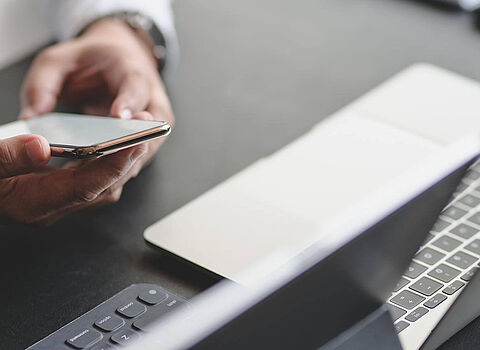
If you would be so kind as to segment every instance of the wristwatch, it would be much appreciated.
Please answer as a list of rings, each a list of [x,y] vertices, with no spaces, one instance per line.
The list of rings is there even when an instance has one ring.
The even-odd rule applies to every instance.
[[[161,73],[165,65],[167,57],[166,45],[166,41],[160,30],[155,24],[151,18],[142,14],[143,13],[124,11],[126,12],[121,12],[111,15],[110,17],[116,18],[126,23],[139,37],[147,46],[151,48],[153,56],[156,59],[159,72]]]

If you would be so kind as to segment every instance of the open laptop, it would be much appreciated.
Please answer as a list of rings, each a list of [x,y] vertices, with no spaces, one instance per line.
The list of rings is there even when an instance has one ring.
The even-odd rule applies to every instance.
[[[333,217],[343,217],[346,206],[360,202],[369,193],[378,189],[413,166],[430,158],[433,154],[446,148],[471,130],[480,130],[480,119],[477,115],[476,103],[480,98],[480,87],[477,83],[433,66],[421,64],[411,67],[318,125],[312,132],[270,157],[255,164],[148,229],[144,238],[149,242],[225,277],[249,285],[239,272],[257,263],[264,256],[276,250],[276,258],[270,260],[264,271],[275,269],[289,261],[301,251],[316,241],[325,242],[332,239],[312,234]],[[403,346],[407,349],[418,349],[458,296],[458,292],[472,276],[480,251],[475,251],[480,221],[476,223],[474,217],[480,186],[477,175],[480,169],[474,170],[463,180],[456,203],[443,214],[429,238],[428,244],[423,247],[395,288],[389,303]],[[456,322],[444,333],[443,341],[479,314],[477,310],[469,309],[473,312],[462,321],[455,315]],[[415,308],[408,308],[398,299],[413,295]],[[440,276],[431,271],[446,266],[453,277]],[[303,183],[292,185],[289,179],[301,178]],[[310,164],[322,164],[314,168]]]
[[[246,288],[226,281],[192,300],[189,307],[166,316],[147,334],[138,343],[134,343],[132,349],[348,349],[400,349],[400,345],[389,331],[390,319],[382,324],[387,326],[357,337],[349,335],[345,332],[366,318],[387,299],[391,299],[391,289],[436,220],[440,212],[454,192],[468,167],[480,155],[480,138],[474,137],[446,149],[425,164],[410,171],[356,206],[345,212],[344,220],[338,220],[325,229],[325,234],[337,236],[336,240],[326,243],[319,241],[275,272],[266,276],[255,271],[248,273],[242,279],[249,282]],[[437,324],[436,330],[419,340],[416,348],[433,349],[444,341],[463,323],[480,311],[480,304],[472,297],[479,294],[480,275],[476,275],[468,287],[460,292],[457,301]],[[431,314],[435,313],[435,308],[429,308]],[[429,302],[425,297],[421,304]],[[406,308],[413,310],[416,306]]]

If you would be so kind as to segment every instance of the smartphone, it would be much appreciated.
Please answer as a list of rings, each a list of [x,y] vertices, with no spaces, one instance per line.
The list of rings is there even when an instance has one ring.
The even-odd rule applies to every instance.
[[[51,146],[52,156],[83,159],[97,158],[147,141],[166,136],[171,132],[171,126],[165,121],[148,121],[132,119],[122,119],[85,115],[58,113],[51,113],[26,121],[17,121],[0,127],[0,138],[15,136],[21,134],[37,134],[45,137]]]

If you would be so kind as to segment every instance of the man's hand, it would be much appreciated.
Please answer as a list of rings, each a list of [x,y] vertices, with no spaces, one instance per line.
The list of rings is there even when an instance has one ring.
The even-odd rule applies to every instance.
[[[163,120],[173,124],[174,119],[170,104],[156,66],[156,62],[150,50],[126,24],[114,19],[102,19],[92,24],[77,39],[49,47],[38,55],[26,77],[21,91],[22,109],[20,118],[27,119],[53,111],[60,99],[83,108],[85,113],[103,115],[119,118],[134,118],[150,120]],[[0,158],[0,177],[6,179],[0,180],[0,213],[24,222],[51,223],[69,212],[118,200],[124,184],[146,165],[164,140],[160,139],[95,160],[72,163],[61,169],[50,168],[40,165],[28,162],[12,171],[14,156],[7,150]],[[26,139],[0,141],[2,146],[14,141],[20,153],[25,155],[29,144],[17,145]],[[36,140],[46,147],[45,140],[30,135],[32,140]]]
[[[122,186],[125,182],[125,175],[131,172],[137,161],[144,156],[146,149],[141,146],[125,150],[103,158],[89,161],[75,167],[55,168],[45,166],[50,158],[50,148],[46,140],[40,136],[34,135],[23,135],[0,141],[0,215],[25,223],[47,225],[52,223],[68,213],[89,207],[93,207],[117,201],[120,195]]]

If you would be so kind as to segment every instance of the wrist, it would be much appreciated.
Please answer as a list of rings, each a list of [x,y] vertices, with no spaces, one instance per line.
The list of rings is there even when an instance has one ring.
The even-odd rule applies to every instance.
[[[156,58],[147,43],[126,23],[120,19],[113,17],[106,17],[97,20],[86,27],[80,35],[79,38],[86,40],[100,41],[109,44],[115,43],[118,45],[124,46],[130,50],[139,50],[143,54],[156,66]]]

